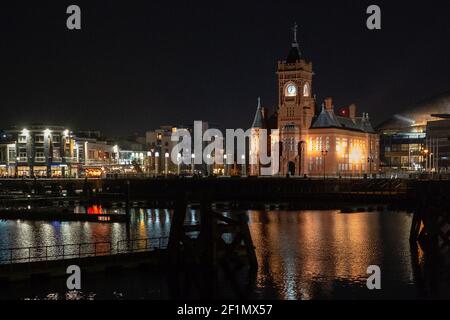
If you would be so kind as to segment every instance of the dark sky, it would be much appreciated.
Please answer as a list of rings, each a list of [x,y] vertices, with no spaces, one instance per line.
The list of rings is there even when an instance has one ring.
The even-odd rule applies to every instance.
[[[209,1],[207,5],[199,1],[39,1],[0,3],[0,127],[30,123],[65,124],[73,128],[98,129],[108,133],[126,133],[141,132],[165,124],[191,124],[194,119],[204,119],[226,128],[248,127],[252,121],[258,96],[262,97],[263,105],[272,108],[277,102],[276,63],[287,56],[292,36],[291,28],[295,21],[300,25],[299,41],[305,57],[312,62],[316,74],[313,83],[313,90],[319,100],[332,95],[337,107],[357,103],[360,112],[368,111],[375,123],[420,100],[450,89],[450,1],[424,1],[417,4],[410,1],[286,1]],[[369,4],[379,4],[382,11],[382,31],[369,31],[366,27],[366,9]],[[66,7],[75,3],[82,8],[82,31],[66,30]]]

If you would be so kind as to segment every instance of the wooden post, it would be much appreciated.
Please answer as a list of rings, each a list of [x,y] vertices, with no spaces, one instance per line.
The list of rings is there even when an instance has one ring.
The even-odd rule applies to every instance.
[[[169,263],[172,265],[177,265],[180,260],[179,254],[180,248],[183,244],[182,242],[184,237],[184,224],[186,213],[187,204],[184,197],[181,197],[175,200],[174,212],[172,219],[169,237],[168,249],[169,257]]]
[[[212,214],[211,209],[211,199],[207,193],[203,195],[201,201],[201,207],[200,218],[201,222],[200,229],[200,233],[198,238],[200,250],[201,263],[208,266],[213,267],[217,265],[217,245],[216,241],[217,233],[217,221],[216,216]]]
[[[256,254],[251,235],[248,225],[248,218],[246,214],[240,214],[238,217],[240,224],[240,229],[246,250],[247,255],[250,268],[253,271],[258,269],[258,264]]]
[[[126,213],[127,221],[130,221],[131,217],[130,206],[131,197],[130,192],[130,182],[128,179],[126,182]]]

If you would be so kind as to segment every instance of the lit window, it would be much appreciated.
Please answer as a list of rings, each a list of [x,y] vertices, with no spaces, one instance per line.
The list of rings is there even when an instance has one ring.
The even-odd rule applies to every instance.
[[[340,138],[336,137],[336,152],[340,152],[341,151],[340,148]]]
[[[309,84],[307,83],[305,83],[303,87],[303,96],[305,97],[309,97],[310,93]]]

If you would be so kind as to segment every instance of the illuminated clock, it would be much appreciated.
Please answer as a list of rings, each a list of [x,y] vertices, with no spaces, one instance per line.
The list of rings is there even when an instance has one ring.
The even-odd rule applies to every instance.
[[[296,96],[297,92],[297,89],[295,85],[291,84],[290,83],[287,87],[287,95],[290,96]]]

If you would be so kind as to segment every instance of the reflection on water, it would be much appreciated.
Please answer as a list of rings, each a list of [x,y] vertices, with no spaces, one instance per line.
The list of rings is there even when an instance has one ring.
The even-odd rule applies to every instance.
[[[424,297],[423,280],[417,265],[417,252],[412,253],[408,240],[411,216],[405,213],[385,212],[342,214],[337,211],[273,211],[267,212],[249,211],[249,226],[256,249],[259,268],[253,279],[248,279],[248,274],[234,274],[232,278],[218,277],[213,280],[219,283],[214,289],[214,296],[229,298],[243,297],[252,298],[305,299],[412,298]],[[0,221],[0,248],[11,247],[36,246],[70,243],[108,241],[113,243],[128,238],[142,238],[168,236],[170,228],[171,211],[152,209],[133,210],[131,223],[52,222]],[[202,274],[196,284],[195,290],[187,286],[176,293],[170,289],[170,278],[163,270],[141,273],[135,272],[109,278],[101,274],[85,280],[86,296],[98,298],[172,298],[178,295],[205,296],[203,287],[198,282],[209,283]],[[52,298],[58,291],[60,297],[67,296],[63,280],[53,280],[46,288],[38,290],[25,284],[17,291],[20,297],[35,297],[45,298],[50,294]],[[434,284],[433,297],[450,298],[450,271],[433,270]],[[366,286],[368,265],[379,265],[382,273],[382,290],[368,290]],[[198,223],[199,217],[195,211],[189,211],[186,217],[186,224]],[[238,286],[246,287],[239,294]],[[8,295],[0,292],[0,298]],[[237,286],[229,285],[236,280]],[[194,278],[187,274],[186,279]]]
[[[250,226],[257,253],[260,269],[257,277],[258,287],[265,288],[267,283],[275,285],[275,290],[281,299],[311,299],[323,297],[331,297],[343,290],[342,294],[351,297],[353,292],[360,290],[370,296],[366,289],[367,269],[368,265],[379,265],[383,273],[383,287],[391,290],[400,284],[406,287],[413,283],[410,256],[410,248],[408,238],[411,217],[405,214],[387,213],[372,213],[342,214],[337,211],[308,211],[304,212],[250,212]]]
[[[132,220],[130,224],[122,223],[69,222],[55,222],[15,220],[0,221],[0,248],[39,246],[69,243],[82,243],[101,242],[105,241],[116,243],[120,240],[130,238],[134,239],[139,238],[148,238],[153,237],[168,236],[170,229],[170,220],[171,214],[169,210],[149,209],[132,210]]]

